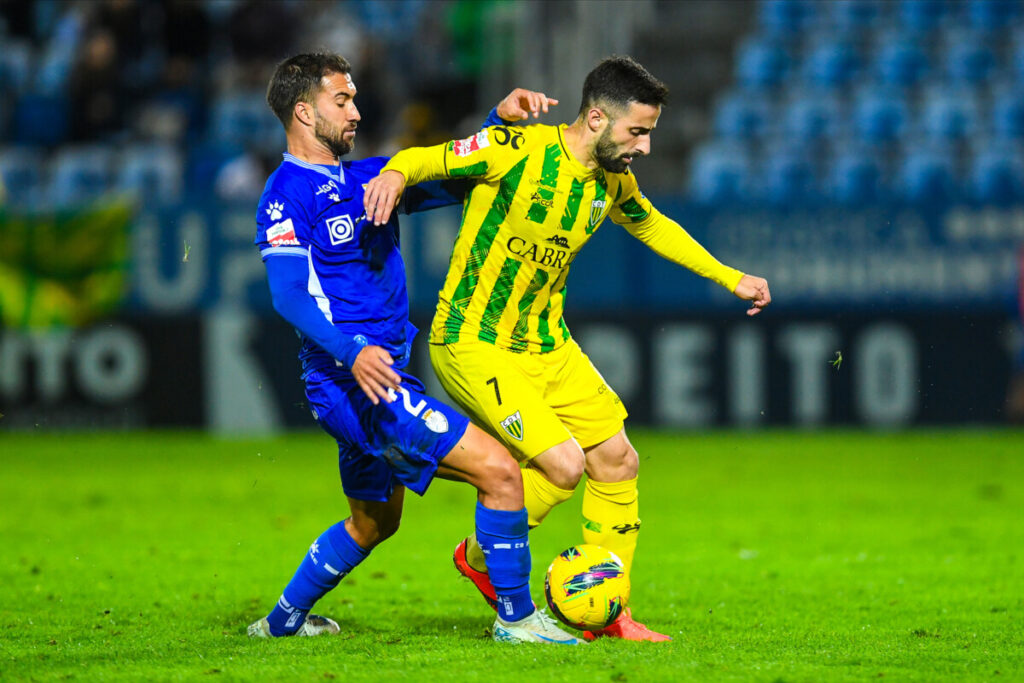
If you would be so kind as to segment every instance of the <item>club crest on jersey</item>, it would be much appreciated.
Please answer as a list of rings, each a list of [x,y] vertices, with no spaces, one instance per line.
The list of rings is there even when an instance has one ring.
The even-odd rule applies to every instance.
[[[351,241],[354,235],[354,228],[352,220],[348,214],[327,219],[326,223],[332,245],[337,245]]]
[[[478,150],[489,146],[490,142],[488,136],[488,131],[485,129],[480,131],[476,134],[465,139],[453,142],[453,153],[458,157],[465,157]]]
[[[520,410],[500,421],[500,425],[509,436],[519,441],[523,441],[524,431],[524,427],[520,412]]]
[[[283,203],[278,201],[272,201],[265,210],[270,219],[277,222],[283,215]]]
[[[271,226],[267,229],[267,241],[273,246],[299,245],[295,232],[292,220],[293,219],[289,218]]]
[[[606,204],[606,200],[594,200],[592,203],[589,222],[589,226],[591,229],[595,228],[600,221],[604,212]]]

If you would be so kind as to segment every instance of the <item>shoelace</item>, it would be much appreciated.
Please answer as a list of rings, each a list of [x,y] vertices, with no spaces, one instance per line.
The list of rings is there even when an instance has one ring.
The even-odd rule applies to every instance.
[[[536,610],[539,621],[546,627],[557,627],[557,622],[553,618],[548,615],[544,609],[540,609]]]

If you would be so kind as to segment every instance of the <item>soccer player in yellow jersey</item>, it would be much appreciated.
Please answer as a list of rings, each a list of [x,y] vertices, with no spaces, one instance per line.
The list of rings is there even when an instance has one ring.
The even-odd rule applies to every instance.
[[[660,255],[714,281],[751,303],[748,315],[755,315],[771,301],[767,281],[721,264],[676,223],[660,213],[640,191],[630,166],[636,158],[647,154],[668,89],[630,57],[611,57],[601,62],[585,79],[581,108],[573,124],[557,126],[491,127],[467,139],[399,152],[369,184],[364,199],[368,220],[384,224],[405,186],[438,178],[470,178],[476,180],[465,201],[462,222],[429,336],[431,361],[444,388],[475,422],[493,434],[520,459],[530,526],[537,526],[554,506],[568,499],[586,472],[583,514],[583,542],[604,546],[620,556],[630,570],[640,527],[637,486],[638,456],[624,432],[625,407],[570,335],[563,318],[567,272],[576,255],[608,216]],[[456,565],[491,602],[493,598],[482,553],[471,536],[456,548]],[[669,639],[634,620],[629,608],[608,628],[583,635],[658,641]]]

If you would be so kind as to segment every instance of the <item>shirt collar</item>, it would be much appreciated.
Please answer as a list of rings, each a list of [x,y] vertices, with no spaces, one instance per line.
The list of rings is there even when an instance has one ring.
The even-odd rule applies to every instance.
[[[286,152],[283,155],[284,161],[295,164],[299,166],[319,173],[339,182],[343,186],[345,183],[345,176],[343,167],[340,159],[337,166],[327,165],[313,164],[302,160]]]

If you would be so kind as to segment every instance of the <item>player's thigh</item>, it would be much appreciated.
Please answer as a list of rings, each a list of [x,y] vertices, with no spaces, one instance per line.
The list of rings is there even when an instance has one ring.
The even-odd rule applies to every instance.
[[[527,354],[514,354],[484,343],[464,343],[430,346],[430,358],[438,379],[453,401],[463,409],[475,423],[494,436],[520,461],[527,460],[572,437],[555,412],[544,400],[542,384],[528,366],[533,360]]]
[[[386,501],[395,483],[399,482],[421,496],[435,474],[438,463],[462,437],[469,423],[467,419],[449,406],[425,393],[422,384],[412,375],[401,371],[403,380],[392,401],[373,404],[354,381],[346,377],[334,378],[314,384],[307,378],[307,391],[322,427],[339,441],[339,464],[346,494],[355,499]],[[332,401],[328,411],[321,407],[328,401],[317,394],[326,387]],[[388,473],[392,479],[391,487],[384,489],[384,478]]]
[[[485,497],[480,499],[488,508],[505,510],[520,510],[523,506],[522,479],[518,465],[508,450],[492,436],[470,422],[464,435],[450,452],[439,462],[437,477],[471,484]]]
[[[551,355],[552,375],[556,380],[551,383],[544,399],[554,407],[558,417],[583,449],[588,449],[613,437],[623,429],[624,421],[628,414],[621,400],[574,340],[570,340]]]

